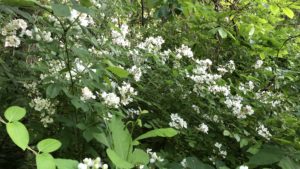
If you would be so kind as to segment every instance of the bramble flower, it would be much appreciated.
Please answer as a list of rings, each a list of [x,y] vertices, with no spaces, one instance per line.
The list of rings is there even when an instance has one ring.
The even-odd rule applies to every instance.
[[[80,99],[83,101],[89,100],[92,99],[96,99],[96,96],[92,93],[88,87],[83,87],[81,91],[82,91],[82,95]]]
[[[261,68],[262,64],[263,66],[263,61],[261,60],[257,60],[254,66],[255,69],[257,69]]]
[[[159,156],[158,156],[156,152],[152,152],[152,149],[149,149],[148,147],[147,152],[150,156],[150,163],[155,163],[157,161],[161,162],[165,160]]]
[[[198,130],[204,133],[208,134],[209,129],[207,125],[203,123],[202,122],[199,126],[198,128],[197,126],[197,130]]]
[[[187,128],[187,122],[185,121],[176,113],[177,114],[171,114],[171,122],[169,124],[170,127],[173,127],[177,129]]]
[[[180,48],[176,49],[176,53],[177,53],[175,57],[178,59],[181,59],[183,55],[184,56],[188,58],[193,58],[193,53],[191,49],[192,48],[190,48],[187,46],[183,44],[182,44]]]
[[[163,38],[160,36],[156,37],[149,37],[145,39],[145,41],[140,43],[137,47],[143,50],[145,50],[149,52],[154,52],[154,53],[158,52],[161,48],[162,44],[165,42]]]
[[[98,157],[95,159],[87,158],[83,159],[83,163],[79,163],[78,165],[78,169],[108,169],[108,165],[106,164],[102,164],[101,159],[102,158]]]
[[[123,85],[120,87],[118,87],[119,93],[120,91],[121,99],[121,104],[126,105],[127,105],[131,102],[133,101],[132,95],[133,96],[137,95],[137,93],[134,89],[129,83],[123,82]]]
[[[240,166],[239,165],[239,169],[248,169],[248,166],[244,165]]]
[[[20,38],[19,38],[16,36],[14,35],[10,35],[12,36],[7,36],[5,39],[5,45],[3,46],[8,47],[14,47],[16,48],[20,46],[21,42]]]
[[[140,79],[142,75],[142,73],[141,68],[140,68],[135,65],[131,67],[128,71],[130,73],[134,76],[135,81],[140,81]]]
[[[259,127],[256,128],[256,130],[260,136],[264,137],[265,139],[270,140],[270,139],[272,136],[268,129],[269,128],[267,128],[262,124],[260,124]]]
[[[104,103],[109,106],[111,107],[118,108],[120,103],[120,98],[114,93],[110,93],[102,92],[101,97],[104,99]]]

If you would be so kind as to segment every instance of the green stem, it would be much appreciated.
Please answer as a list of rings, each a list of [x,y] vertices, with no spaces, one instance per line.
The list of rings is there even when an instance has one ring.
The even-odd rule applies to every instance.
[[[5,119],[4,121],[2,117],[0,117],[0,122],[5,123],[3,124],[7,124],[5,121]]]
[[[31,149],[28,145],[27,149],[32,152],[36,155],[38,155],[38,154],[35,150]]]

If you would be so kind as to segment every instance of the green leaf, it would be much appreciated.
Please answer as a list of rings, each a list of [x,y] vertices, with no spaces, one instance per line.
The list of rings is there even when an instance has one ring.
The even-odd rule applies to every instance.
[[[285,158],[281,159],[278,165],[279,166],[283,169],[298,169],[300,168],[300,164],[298,163],[297,163],[288,157],[283,157]]]
[[[66,159],[55,159],[55,163],[58,169],[77,169],[78,167],[78,162],[74,160]]]
[[[56,169],[56,166],[55,161],[51,154],[47,153],[43,153],[41,154],[37,154],[36,157],[36,161],[37,169]]]
[[[267,165],[275,163],[280,161],[284,155],[284,153],[278,148],[274,146],[269,145],[265,145],[260,151],[251,157],[250,156],[249,163],[249,164],[258,165]]]
[[[222,39],[223,37],[223,39],[227,37],[227,32],[223,29],[225,28],[218,28],[218,32],[221,37]]]
[[[129,152],[132,152],[132,144],[131,146],[132,141],[131,136],[128,130],[125,126],[122,121],[119,117],[113,116],[109,124],[109,128],[111,132],[113,145],[113,149],[118,155],[118,156],[124,160],[127,160]]]
[[[80,0],[80,4],[86,7],[89,7],[93,5],[93,3],[89,0]]]
[[[135,141],[147,138],[156,137],[172,137],[178,134],[178,133],[175,129],[171,128],[161,128],[163,129],[158,129],[152,130],[146,133],[141,135],[135,139]]]
[[[50,98],[54,98],[58,95],[61,90],[61,86],[57,84],[51,84],[47,87],[46,91],[46,95]]]
[[[71,15],[69,7],[67,5],[59,4],[51,4],[51,7],[53,11],[56,16],[67,17]]]
[[[290,8],[286,7],[282,9],[284,14],[288,16],[288,17],[292,19],[294,17],[294,13]]]
[[[47,153],[53,152],[57,150],[61,147],[61,142],[55,139],[47,138],[49,139],[45,139],[41,141],[37,144],[37,147],[40,152]]]
[[[146,165],[148,164],[150,159],[149,160],[149,155],[143,150],[139,149],[135,149],[133,153],[131,155],[129,159],[130,162],[135,165]]]
[[[134,167],[134,165],[130,163],[129,162],[124,160],[119,156],[118,155],[116,152],[110,149],[107,149],[106,151],[108,156],[115,166],[122,169],[130,169]]]
[[[188,168],[193,169],[214,169],[213,167],[200,161],[195,157],[187,157],[186,160],[186,164]]]
[[[122,68],[114,66],[110,66],[106,68],[108,70],[114,74],[121,78],[125,78],[128,77],[129,74],[130,73]]]
[[[7,109],[6,110],[4,113],[5,118],[10,122],[17,121],[21,119],[25,116],[26,112],[27,111],[23,108],[18,106],[12,106]]]
[[[6,124],[6,129],[10,137],[15,144],[23,150],[24,150],[28,147],[29,139],[29,135],[28,131],[25,126],[21,123],[17,121],[14,122]]]
[[[110,147],[109,143],[107,139],[107,138],[104,133],[94,133],[93,135],[96,140],[101,143],[108,147]]]
[[[36,5],[34,4],[38,2],[35,0],[1,0],[0,3],[1,4],[13,6],[24,7],[30,7]]]

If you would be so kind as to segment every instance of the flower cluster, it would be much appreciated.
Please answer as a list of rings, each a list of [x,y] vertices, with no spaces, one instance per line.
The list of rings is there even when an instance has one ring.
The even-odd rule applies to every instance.
[[[96,96],[92,93],[88,87],[84,87],[83,89],[82,87],[82,95],[80,99],[83,101],[89,100],[92,99],[96,99]]]
[[[218,154],[222,156],[224,158],[226,158],[227,154],[227,152],[225,149],[224,151],[222,147],[224,146],[220,143],[216,142],[214,145],[217,149],[218,150]]]
[[[177,129],[187,128],[187,122],[183,119],[176,113],[177,114],[171,114],[170,116],[171,118],[171,122],[169,124],[170,127],[173,127]]]
[[[78,21],[81,26],[86,27],[90,25],[94,25],[94,21],[92,17],[85,13],[81,13],[74,9],[72,9],[70,17],[69,16],[70,21],[74,22],[78,17]]]
[[[19,47],[19,46],[21,43],[20,37],[24,37],[22,36],[26,33],[27,25],[28,27],[27,22],[22,19],[15,19],[10,22],[2,29],[1,34],[4,36],[6,36],[5,41],[5,42],[4,46],[7,47]]]
[[[118,87],[119,92],[121,96],[121,104],[126,106],[127,105],[133,101],[132,95],[133,96],[137,95],[137,93],[134,89],[129,83],[123,82],[122,86],[120,87]]]
[[[191,49],[187,46],[183,44],[182,45],[180,48],[176,49],[176,59],[181,59],[183,56],[189,58],[193,58],[194,55]]]
[[[108,105],[109,107],[118,108],[120,105],[120,99],[116,94],[112,92],[113,93],[102,92],[101,97],[103,98],[104,102],[104,104]]]
[[[209,129],[207,125],[205,123],[201,123],[199,126],[198,128],[197,126],[197,130],[198,130],[206,134],[208,134]]]
[[[246,115],[253,115],[254,113],[254,112],[251,106],[249,105],[244,106],[242,103],[243,98],[242,97],[237,95],[236,96],[232,96],[232,95],[228,97],[227,96],[225,101],[226,102],[224,102],[227,107],[232,109],[233,113],[237,118],[244,119],[248,116]]]
[[[268,129],[269,128],[267,128],[262,124],[260,124],[259,127],[256,128],[256,130],[260,136],[264,137],[265,139],[270,140],[270,139],[272,136]]]
[[[117,45],[124,47],[129,47],[130,45],[130,43],[128,39],[126,39],[126,37],[129,32],[128,25],[126,24],[122,24],[120,28],[120,31],[114,30],[111,31],[112,38],[112,42]]]
[[[151,52],[155,53],[159,51],[161,49],[162,45],[165,42],[164,39],[160,36],[156,37],[149,37],[145,39],[145,41],[140,43],[137,47],[143,50],[147,51],[151,53]]]
[[[28,97],[29,95],[32,99],[29,105],[32,108],[36,111],[41,112],[40,116],[41,120],[41,124],[42,123],[44,127],[48,127],[48,124],[50,124],[54,122],[53,118],[52,118],[56,111],[56,108],[57,102],[53,103],[48,99],[42,98],[42,94],[39,91],[37,87],[37,83],[33,82],[34,83],[26,83],[23,85],[28,91]]]
[[[159,156],[158,156],[156,152],[152,152],[152,149],[149,149],[148,147],[147,152],[150,156],[150,163],[155,163],[157,161],[161,162],[165,160],[161,157]]]
[[[100,157],[98,157],[95,159],[87,158],[83,159],[83,163],[79,163],[78,165],[78,169],[101,169],[99,168],[104,169],[108,169],[108,165],[107,164],[103,164]]]

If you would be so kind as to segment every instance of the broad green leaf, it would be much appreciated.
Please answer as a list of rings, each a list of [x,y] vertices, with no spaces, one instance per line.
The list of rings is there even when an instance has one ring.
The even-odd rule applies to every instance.
[[[300,168],[300,164],[298,163],[297,163],[288,157],[285,157],[281,159],[278,165],[279,166],[283,169],[298,169]]]
[[[141,135],[135,139],[135,141],[147,138],[156,137],[172,137],[178,134],[178,133],[175,129],[171,128],[161,128],[163,129],[158,129],[152,130],[146,133]]]
[[[132,164],[137,165],[146,165],[148,164],[150,159],[149,160],[149,155],[143,150],[139,149],[135,149],[133,153],[131,155],[129,160]]]
[[[134,165],[125,160],[124,160],[119,156],[118,155],[116,152],[110,149],[107,149],[106,151],[108,156],[113,163],[115,165],[119,168],[124,169],[130,169],[134,167]]]
[[[66,159],[55,159],[55,163],[58,169],[77,169],[78,167],[78,162],[74,160]]]
[[[57,84],[53,83],[55,84],[51,84],[47,87],[46,92],[47,96],[50,98],[54,98],[58,95],[61,90],[61,86]]]
[[[223,29],[225,28],[218,28],[218,32],[221,37],[222,39],[223,37],[223,39],[227,37],[227,32]]]
[[[71,12],[70,14],[70,10],[68,6],[67,5],[59,4],[51,4],[51,7],[53,11],[56,16],[66,17],[70,16]]]
[[[80,4],[86,7],[89,7],[93,5],[93,3],[89,0],[80,0]]]
[[[284,155],[280,149],[274,146],[269,145],[265,145],[260,151],[251,157],[250,156],[249,163],[249,164],[258,165],[267,165],[275,163],[280,161]]]
[[[211,166],[200,161],[195,157],[187,157],[186,160],[186,166],[191,169],[213,169],[215,168]]]
[[[55,161],[51,154],[47,153],[43,153],[41,154],[37,154],[36,157],[36,161],[37,169],[56,169],[56,166]]]
[[[125,160],[127,160],[129,152],[132,152],[132,144],[131,146],[132,141],[131,136],[129,132],[123,123],[121,119],[115,116],[111,119],[111,120],[109,124],[109,128],[111,132],[113,145],[113,150],[117,153],[119,157]]]
[[[18,106],[12,106],[7,109],[6,110],[4,113],[5,118],[10,122],[17,121],[21,119],[25,116],[26,112],[27,111],[23,108]]]
[[[29,139],[29,135],[28,131],[25,126],[21,123],[17,121],[14,122],[6,124],[6,129],[10,137],[15,144],[23,150],[24,150],[28,147]]]
[[[34,4],[38,2],[35,0],[0,0],[0,4],[8,5],[11,6],[26,7],[30,7],[36,5]]]
[[[294,17],[294,13],[290,8],[286,7],[282,9],[284,14],[288,16],[288,17],[292,19]]]
[[[57,150],[61,147],[61,142],[55,139],[49,138],[47,139],[45,139],[41,141],[37,144],[37,147],[40,152],[47,153],[53,152]]]
[[[94,135],[93,135],[96,140],[101,143],[108,147],[110,147],[110,146],[105,134],[103,133],[94,133]]]
[[[270,5],[270,9],[273,14],[278,14],[280,12],[280,8],[276,5]]]
[[[110,66],[106,68],[108,69],[106,70],[108,70],[114,74],[121,78],[125,78],[128,77],[129,74],[130,73],[122,68],[114,66]]]

